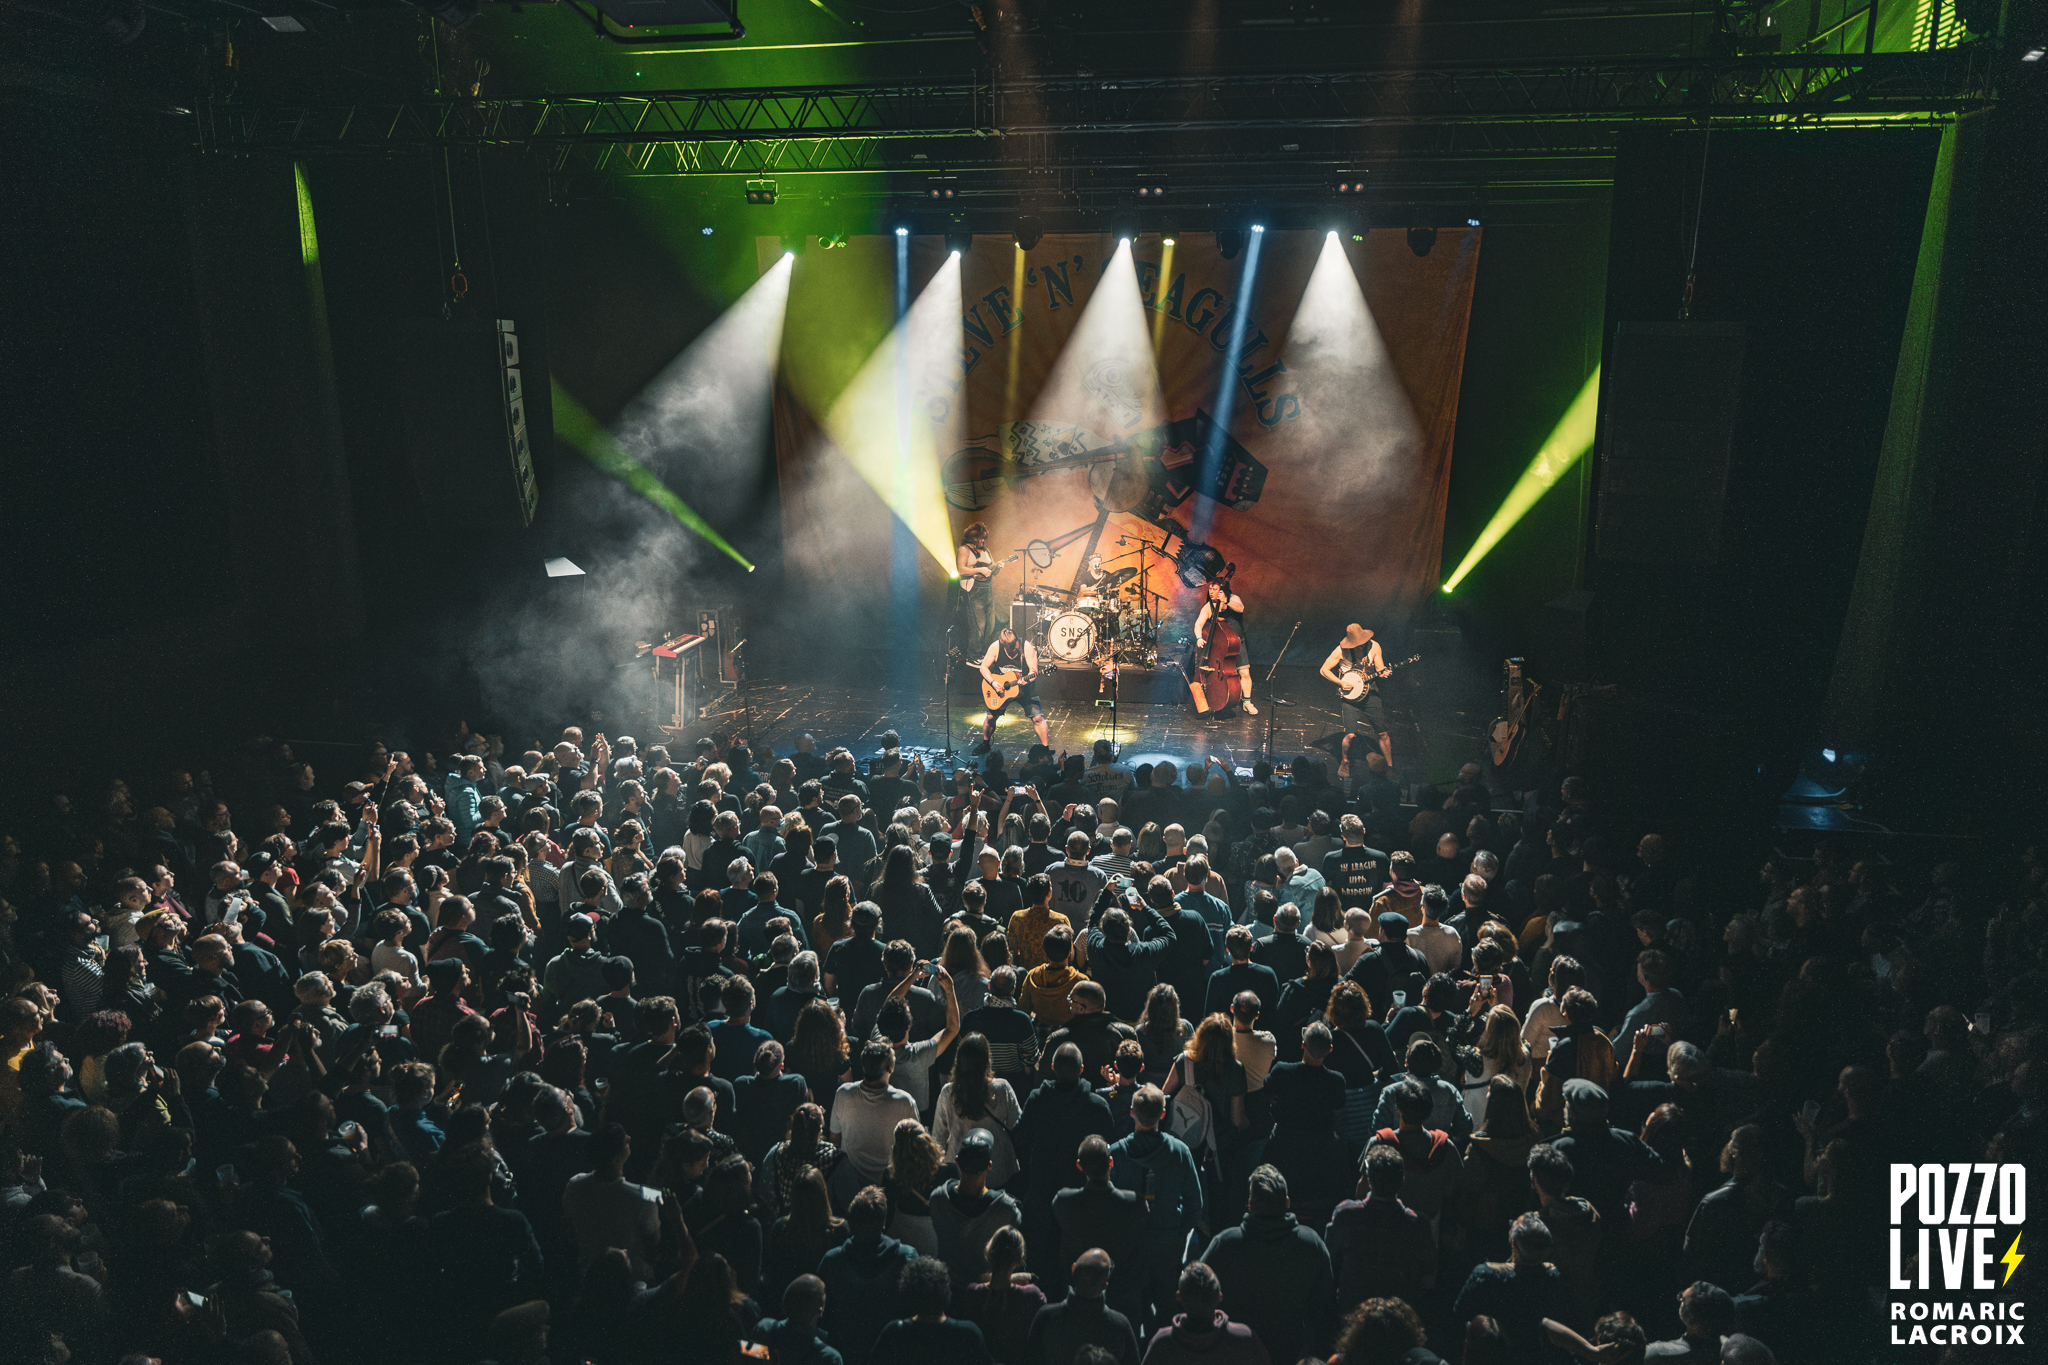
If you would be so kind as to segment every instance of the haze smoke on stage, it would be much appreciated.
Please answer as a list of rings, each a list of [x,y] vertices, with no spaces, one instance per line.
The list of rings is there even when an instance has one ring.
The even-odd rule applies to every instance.
[[[710,521],[727,523],[748,516],[759,506],[774,477],[770,438],[773,387],[795,258],[784,254],[758,281],[641,390],[609,428],[620,451],[672,487],[688,489],[689,499]]]
[[[1109,440],[1156,426],[1166,420],[1147,311],[1141,297],[1129,239],[1119,242],[1099,283],[1031,407],[1032,419],[1073,425]]]
[[[1324,496],[1342,502],[1405,487],[1418,471],[1423,434],[1338,232],[1328,233],[1290,326],[1284,349],[1290,387],[1301,397],[1300,415],[1291,439],[1298,450],[1325,452],[1319,470]]]

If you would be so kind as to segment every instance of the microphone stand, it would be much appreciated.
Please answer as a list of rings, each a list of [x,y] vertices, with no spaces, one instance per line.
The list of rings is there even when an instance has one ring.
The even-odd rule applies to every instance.
[[[1266,732],[1262,755],[1269,763],[1273,756],[1273,742],[1278,706],[1294,704],[1278,697],[1273,690],[1273,681],[1282,660],[1289,649],[1302,624],[1302,620],[1297,620],[1282,648],[1276,655],[1272,665],[1263,681],[1268,690],[1265,699],[1268,706]]]
[[[948,638],[946,648],[942,657],[942,710],[945,715],[945,739],[944,756],[951,763],[955,753],[951,737],[950,694],[950,676],[953,659],[951,637],[955,629],[953,625],[948,625],[945,632]]]
[[[753,743],[750,704],[746,683],[746,662],[743,652],[748,640],[743,639],[732,647],[731,651],[735,664],[735,683],[742,710],[744,734],[750,747]]]

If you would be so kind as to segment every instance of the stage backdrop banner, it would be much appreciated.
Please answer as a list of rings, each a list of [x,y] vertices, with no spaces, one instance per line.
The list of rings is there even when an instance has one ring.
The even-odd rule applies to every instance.
[[[1139,569],[1154,606],[1182,637],[1200,600],[1176,569],[1192,563],[1233,570],[1255,648],[1273,648],[1300,617],[1316,632],[1349,620],[1392,624],[1437,587],[1456,405],[1481,231],[1444,232],[1428,256],[1416,256],[1400,232],[1376,231],[1361,242],[1315,232],[1263,232],[1227,261],[1213,233],[1138,238],[1128,250],[1108,236],[1047,236],[1027,254],[1005,237],[983,236],[955,263],[938,238],[920,237],[900,245],[892,238],[855,238],[845,250],[811,250],[794,263],[774,417],[789,585],[850,628],[879,631],[893,616],[901,645],[909,559],[916,559],[925,645],[945,622],[937,607],[960,529],[982,520],[999,560],[1041,540],[1057,555],[1048,569],[1019,558],[994,583],[999,604],[1024,586],[1070,587],[1093,552],[1112,570]],[[759,239],[764,272],[782,256],[779,239]],[[1317,633],[1296,648],[1319,659],[1328,644]]]

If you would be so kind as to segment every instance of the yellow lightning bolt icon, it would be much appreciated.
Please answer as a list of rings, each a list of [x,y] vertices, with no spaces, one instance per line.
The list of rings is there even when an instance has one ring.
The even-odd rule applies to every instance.
[[[2016,1233],[2014,1241],[2000,1259],[2007,1269],[2001,1287],[2008,1283],[2024,1257],[2018,1250],[2022,1234]]]

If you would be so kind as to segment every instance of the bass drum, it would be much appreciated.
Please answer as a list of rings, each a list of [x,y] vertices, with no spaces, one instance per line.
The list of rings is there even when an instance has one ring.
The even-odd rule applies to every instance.
[[[1084,665],[1090,662],[1095,647],[1095,623],[1091,617],[1076,611],[1065,611],[1054,617],[1048,624],[1044,650],[1057,665]]]

